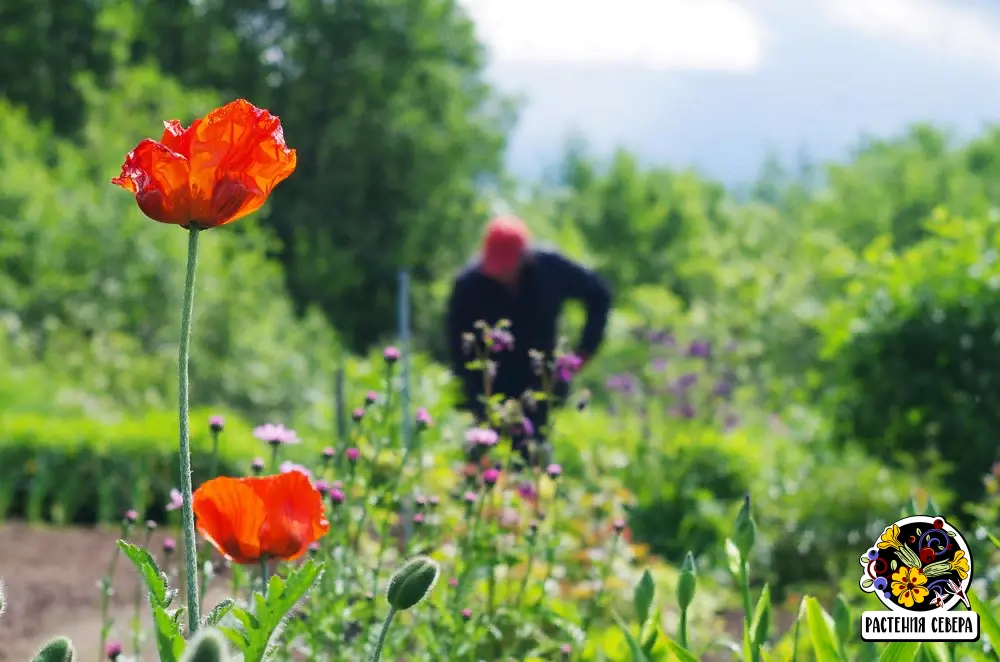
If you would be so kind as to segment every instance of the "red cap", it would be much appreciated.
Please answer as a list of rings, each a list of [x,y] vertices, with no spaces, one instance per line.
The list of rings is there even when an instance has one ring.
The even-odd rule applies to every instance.
[[[512,217],[496,217],[489,222],[484,239],[482,253],[482,271],[489,276],[500,276],[511,272],[517,267],[530,241],[530,232],[525,224],[519,219]]]

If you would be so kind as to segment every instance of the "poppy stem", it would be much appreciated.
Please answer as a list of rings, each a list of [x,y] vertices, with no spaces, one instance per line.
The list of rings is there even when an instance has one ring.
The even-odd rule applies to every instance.
[[[189,359],[199,231],[193,224],[189,230],[187,263],[181,317],[181,328],[178,357],[180,468],[186,588],[188,612],[189,632],[192,636],[198,628],[200,617],[200,604],[198,585],[198,554],[196,545],[194,516],[193,511],[189,413]]]
[[[391,606],[381,629],[371,662],[379,662],[389,629],[391,623],[396,613],[396,608]]]
[[[269,576],[268,560],[266,556],[261,558],[260,562],[261,570],[262,595],[266,598],[267,596],[267,591]]]

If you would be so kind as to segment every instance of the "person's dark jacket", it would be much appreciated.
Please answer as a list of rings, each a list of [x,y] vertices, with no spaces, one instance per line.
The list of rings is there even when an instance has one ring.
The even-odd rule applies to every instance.
[[[476,263],[466,266],[455,279],[448,308],[447,330],[452,371],[461,379],[465,398],[464,407],[482,419],[483,406],[480,400],[484,387],[483,372],[467,370],[466,364],[475,358],[466,353],[462,336],[467,333],[480,334],[474,324],[480,320],[493,327],[502,319],[510,320],[514,340],[514,350],[494,354],[491,358],[497,362],[497,373],[491,389],[492,394],[501,393],[508,397],[518,397],[528,389],[539,390],[543,385],[532,369],[528,351],[537,350],[550,357],[556,347],[558,318],[566,300],[579,300],[586,308],[586,322],[575,352],[589,358],[594,356],[603,340],[611,303],[611,293],[606,283],[595,273],[553,251],[534,249],[526,260],[515,292],[483,274]]]

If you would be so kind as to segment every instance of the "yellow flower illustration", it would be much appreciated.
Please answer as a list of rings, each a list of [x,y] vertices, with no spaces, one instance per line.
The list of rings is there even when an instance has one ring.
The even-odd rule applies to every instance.
[[[928,596],[929,592],[925,585],[928,579],[919,568],[903,566],[892,576],[891,590],[900,605],[907,608],[912,608],[915,603],[922,603],[924,598]]]
[[[890,527],[887,527],[879,539],[877,545],[880,549],[899,548],[901,544],[898,538],[900,534],[900,527],[894,524]]]
[[[965,556],[965,552],[961,550],[958,550],[950,562],[951,569],[956,571],[962,580],[967,579],[970,569],[968,560]]]

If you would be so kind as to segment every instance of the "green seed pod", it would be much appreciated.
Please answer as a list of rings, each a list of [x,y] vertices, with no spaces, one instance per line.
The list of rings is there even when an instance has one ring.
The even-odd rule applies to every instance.
[[[390,580],[387,591],[387,600],[394,609],[401,610],[406,610],[412,607],[425,598],[435,585],[440,571],[439,565],[433,560],[425,556],[419,556],[410,560],[397,571]]]
[[[39,651],[34,658],[34,662],[74,662],[76,659],[76,653],[70,640],[65,637],[56,637],[45,644]]]
[[[225,641],[220,633],[215,628],[206,628],[197,632],[195,637],[188,643],[180,662],[223,662],[228,660]]]
[[[694,557],[689,551],[684,560],[678,580],[677,587],[677,596],[678,604],[681,610],[685,610],[689,608],[693,601],[696,592],[697,580],[697,572]]]

